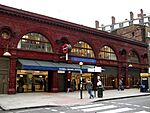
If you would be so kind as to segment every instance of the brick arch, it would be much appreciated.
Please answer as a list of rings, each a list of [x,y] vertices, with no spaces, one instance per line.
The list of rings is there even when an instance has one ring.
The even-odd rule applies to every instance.
[[[102,44],[99,48],[98,56],[100,52],[100,51],[104,46],[108,46],[109,47],[113,50],[115,55],[116,55],[116,61],[119,59],[118,54],[116,53],[118,53],[116,49],[113,45],[106,43],[104,44]],[[100,57],[98,57],[98,58],[99,58]]]
[[[53,52],[55,51],[54,47],[55,47],[54,43],[55,45],[55,42],[52,37],[52,33],[48,32],[48,33],[43,30],[33,29],[28,29],[24,31],[19,33],[17,37],[17,41],[15,43],[15,48],[17,48],[17,46],[20,40],[25,34],[32,33],[38,33],[45,37],[49,42],[51,45]]]
[[[141,60],[140,55],[138,52],[138,51],[132,48],[131,49],[127,51],[127,55],[126,59],[127,57],[126,61],[128,62],[128,57],[129,53],[133,52],[136,53],[137,56],[140,64]]]
[[[81,41],[89,45],[91,48],[94,54],[94,58],[96,58],[96,56],[95,52],[93,48],[94,48],[92,45],[92,44],[85,40],[78,40],[72,44],[72,49],[74,46],[74,45]]]
[[[34,30],[27,32],[23,33],[25,34],[21,33],[23,34],[19,36],[21,37],[19,37],[17,42],[16,47],[17,48],[19,42],[22,38],[23,36],[28,34],[31,33],[36,33],[42,35],[40,36],[44,36],[42,37],[45,38],[47,40],[51,47],[53,53],[53,50],[54,52],[52,45],[52,41],[51,43],[50,38],[47,37],[49,36],[47,36],[41,32],[37,31],[32,31]]]
[[[51,36],[50,37],[48,33],[43,30],[33,29],[28,29],[24,31],[19,34],[18,39],[19,37],[18,41],[19,43],[19,41],[25,34],[32,33],[38,33],[42,35],[47,38],[50,42],[51,43],[53,42],[49,39],[52,39]],[[48,38],[49,36],[50,38]]]

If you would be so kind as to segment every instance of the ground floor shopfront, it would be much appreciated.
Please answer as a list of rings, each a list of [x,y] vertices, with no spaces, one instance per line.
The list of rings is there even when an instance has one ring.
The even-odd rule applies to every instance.
[[[19,92],[18,87],[21,86],[24,88],[24,92],[66,92],[68,87],[67,84],[68,80],[71,87],[71,91],[79,90],[80,88],[80,84],[81,76],[82,76],[83,86],[83,90],[86,90],[85,84],[88,78],[89,79],[90,78],[94,85],[94,87],[96,90],[97,76],[100,76],[105,89],[117,89],[118,87],[118,82],[119,78],[123,78],[123,83],[126,88],[138,87],[137,86],[137,82],[138,82],[140,78],[139,78],[141,70],[140,68],[128,67],[124,67],[120,68],[116,66],[107,66],[103,65],[101,66],[104,70],[101,72],[96,73],[94,72],[88,72],[87,69],[95,65],[84,65],[82,69],[83,71],[82,75],[81,75],[80,71],[80,67],[79,64],[56,63],[54,63],[47,61],[30,60],[18,59],[13,59],[2,57],[4,58],[1,58],[0,68],[0,72],[2,76],[0,84],[0,93],[6,93],[11,94]],[[14,67],[14,63],[15,65],[17,67]]]
[[[17,70],[16,85],[16,89],[19,85],[20,81],[24,80],[23,81],[24,92],[51,92],[52,90],[52,86],[51,88],[52,82],[52,76],[54,75],[50,75],[55,72],[53,71],[47,71],[29,70]],[[83,90],[86,90],[86,82],[88,79],[92,79],[91,80],[94,85],[95,88],[96,86],[97,80],[97,76],[100,76],[106,90],[107,89],[117,89],[118,87],[118,75],[117,68],[115,67],[104,67],[110,71],[104,71],[100,73],[94,73],[84,72],[82,75],[83,86]],[[55,71],[57,80],[57,91],[60,92],[66,92],[68,87],[67,84],[68,80],[71,87],[71,91],[75,91],[80,90],[80,82],[81,76],[80,72],[76,72],[66,71],[58,70],[60,71]],[[128,77],[128,86],[132,88],[134,87],[138,87],[137,84],[138,84],[140,71],[137,69],[130,69],[129,72],[130,73]],[[124,86],[126,86],[126,77],[124,74],[122,77]]]
[[[52,86],[51,86],[53,82],[52,81],[52,77],[54,73],[54,71],[46,71],[28,70],[17,70],[16,85],[16,90],[20,83],[23,86],[24,90],[24,92],[51,92],[53,90]],[[73,91],[80,90],[80,78],[81,76],[79,72],[75,72],[55,71],[56,75],[57,81],[55,81],[55,83],[57,82],[57,87],[56,87],[58,92],[66,92],[68,87],[67,84],[68,81],[71,87],[71,90],[69,91]],[[85,73],[82,75],[83,81],[83,88],[85,91],[85,81],[90,78],[91,80],[93,77],[91,73]],[[18,90],[17,92],[19,92]]]

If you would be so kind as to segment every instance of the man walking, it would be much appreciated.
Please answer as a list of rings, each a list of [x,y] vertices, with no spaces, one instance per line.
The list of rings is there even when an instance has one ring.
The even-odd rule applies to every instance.
[[[94,96],[92,93],[93,85],[91,81],[89,79],[86,83],[86,88],[88,92],[88,94],[91,96],[89,97],[90,99],[95,97]]]

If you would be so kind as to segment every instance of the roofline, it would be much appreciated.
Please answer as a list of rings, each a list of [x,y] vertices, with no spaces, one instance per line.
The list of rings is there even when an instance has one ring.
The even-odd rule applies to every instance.
[[[39,14],[27,11],[20,9],[15,8],[3,5],[0,4],[0,12],[6,14],[15,16],[27,19],[29,19],[43,23],[49,24],[57,26],[63,27],[67,29],[70,29],[78,31],[85,32],[91,34],[93,34],[97,36],[101,36],[106,38],[113,39],[120,41],[121,41],[133,44],[138,45],[145,47],[147,46],[144,42],[140,42],[132,40],[125,38],[122,36],[117,35],[106,32],[107,31],[98,30],[94,28],[89,27],[66,21],[60,19],[54,18]]]

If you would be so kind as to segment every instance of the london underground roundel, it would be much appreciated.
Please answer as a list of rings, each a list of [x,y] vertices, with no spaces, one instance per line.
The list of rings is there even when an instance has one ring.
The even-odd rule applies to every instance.
[[[63,52],[63,53],[67,53],[71,52],[71,51],[72,48],[70,44],[65,44],[62,46]]]

